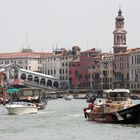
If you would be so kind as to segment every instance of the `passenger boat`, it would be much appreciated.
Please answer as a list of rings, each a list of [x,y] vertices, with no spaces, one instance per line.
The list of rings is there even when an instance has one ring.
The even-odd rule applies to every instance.
[[[13,103],[6,104],[5,107],[8,111],[10,115],[11,114],[16,114],[14,115],[23,114],[33,114],[38,112],[38,108],[37,107],[34,103],[24,102],[11,102]]]
[[[106,99],[105,103],[98,105],[99,104],[94,104],[94,108],[92,111],[87,108],[84,109],[84,113],[85,117],[86,118],[91,121],[101,122],[106,123],[120,123],[129,124],[140,123],[140,104],[133,104],[129,96],[130,91],[127,89],[110,89],[108,90],[104,90],[105,96],[106,94]],[[107,98],[111,98],[109,99],[113,100],[108,102]]]

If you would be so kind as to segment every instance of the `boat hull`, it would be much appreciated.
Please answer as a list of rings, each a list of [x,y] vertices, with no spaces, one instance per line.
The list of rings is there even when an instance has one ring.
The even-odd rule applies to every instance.
[[[94,112],[88,112],[90,113],[85,112],[85,116],[88,120],[93,121],[107,123],[117,123],[132,124],[140,123],[140,104],[136,104],[138,105],[135,105],[126,109],[120,110],[121,111],[111,112],[106,113]]]

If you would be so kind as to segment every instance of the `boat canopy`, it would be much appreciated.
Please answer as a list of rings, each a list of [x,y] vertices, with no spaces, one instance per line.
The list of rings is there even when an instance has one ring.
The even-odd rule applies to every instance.
[[[106,93],[112,93],[110,92],[116,93],[114,92],[119,93],[121,92],[130,93],[130,90],[128,89],[108,89],[106,90],[102,90]]]

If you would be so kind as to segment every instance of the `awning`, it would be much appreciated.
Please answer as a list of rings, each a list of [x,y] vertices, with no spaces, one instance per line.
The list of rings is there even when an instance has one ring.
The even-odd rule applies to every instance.
[[[8,89],[7,92],[8,93],[19,93],[20,89],[14,88],[10,88],[12,89]]]

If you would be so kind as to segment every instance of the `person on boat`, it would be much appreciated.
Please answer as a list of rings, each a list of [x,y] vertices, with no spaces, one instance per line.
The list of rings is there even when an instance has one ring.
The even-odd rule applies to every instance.
[[[94,94],[91,98],[91,101],[94,103],[96,99],[95,95]]]
[[[89,117],[87,113],[87,109],[89,108],[85,108],[83,109],[85,118],[88,118]]]
[[[88,108],[84,108],[83,112],[84,111],[85,118],[88,118],[89,117],[87,112],[90,112],[94,110],[94,101],[93,101],[89,104]]]
[[[32,98],[31,96],[28,96],[27,100],[30,102],[31,102]]]
[[[112,101],[110,97],[108,97],[106,101],[106,103],[112,103]]]
[[[92,112],[94,108],[94,102],[92,102],[89,104],[89,108]]]

